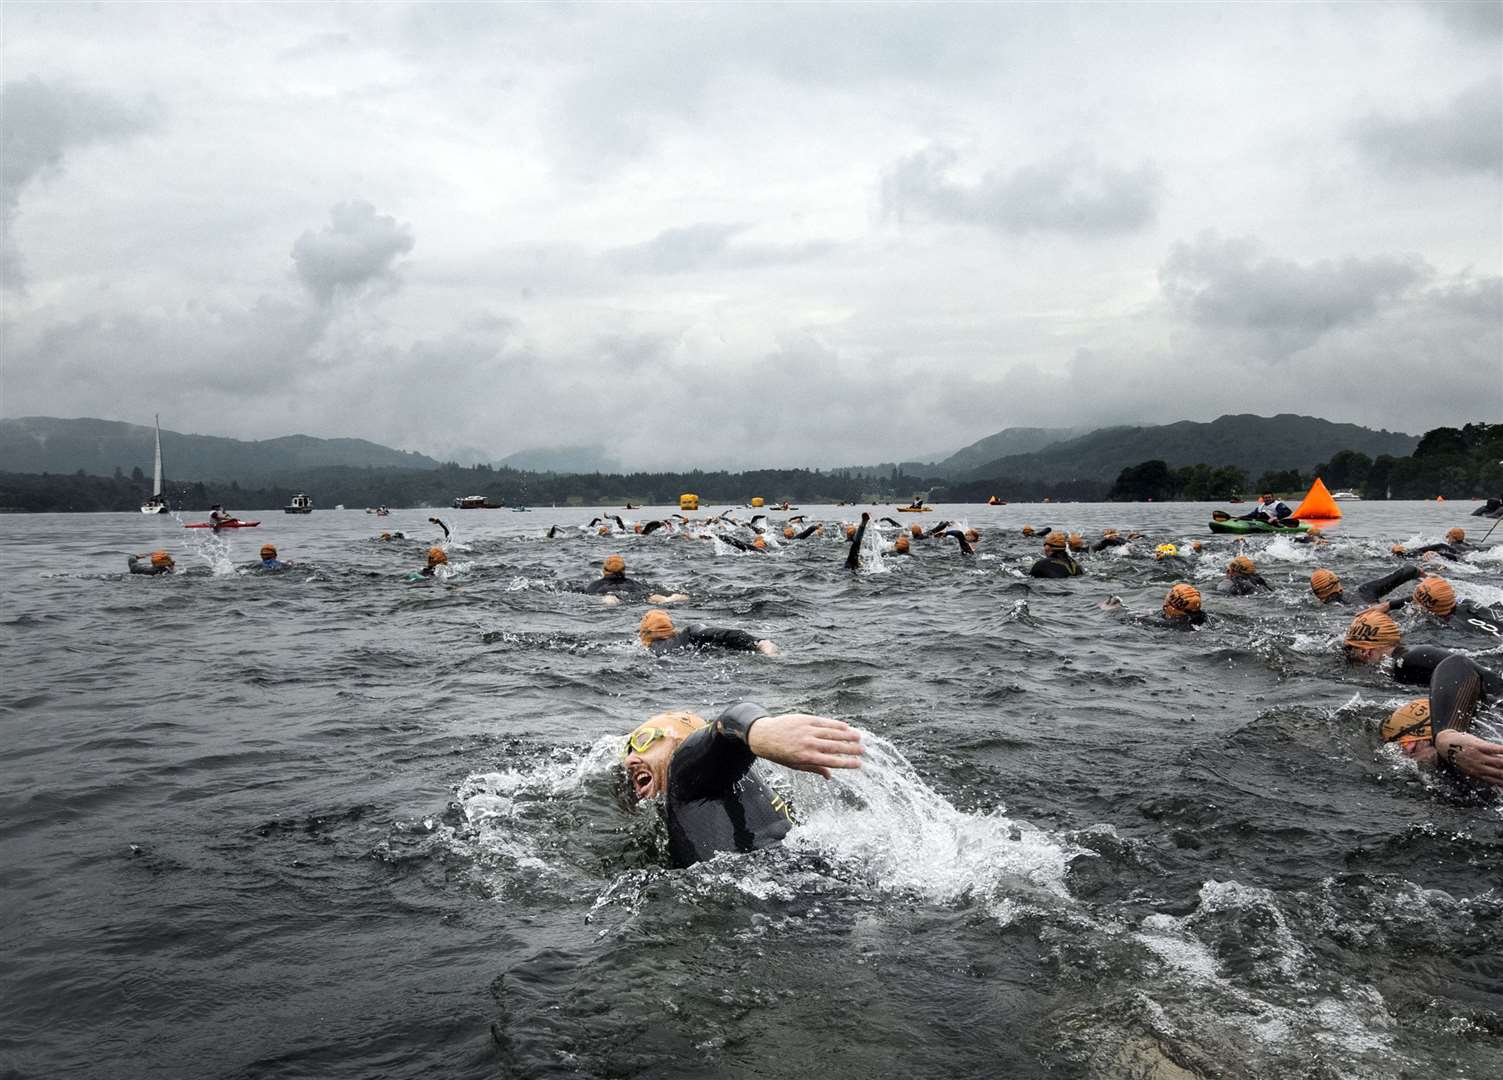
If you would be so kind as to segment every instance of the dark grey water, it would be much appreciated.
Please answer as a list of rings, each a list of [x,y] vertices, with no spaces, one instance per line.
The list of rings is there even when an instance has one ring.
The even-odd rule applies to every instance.
[[[935,546],[852,577],[833,538],[748,557],[717,544],[650,537],[543,539],[550,522],[584,523],[592,510],[445,513],[457,529],[446,581],[404,583],[436,532],[425,512],[262,514],[263,527],[215,539],[140,515],[0,517],[9,573],[0,623],[0,862],[4,876],[0,1074],[20,1077],[821,1076],[1496,1077],[1503,1057],[1503,813],[1445,803],[1410,764],[1376,744],[1375,724],[1410,693],[1338,659],[1343,613],[1316,607],[1305,581],[1318,564],[1352,582],[1393,568],[1388,544],[1436,539],[1451,525],[1486,531],[1460,504],[1353,505],[1325,551],[1259,537],[1246,547],[1279,592],[1267,599],[1206,598],[1212,625],[1180,634],[1096,606],[1110,592],[1146,616],[1175,578],[1151,560],[1154,542],[1206,540],[1190,576],[1209,588],[1232,549],[1205,531],[1206,506],[952,507],[986,534],[974,562]],[[620,735],[653,712],[675,706],[709,712],[741,697],[843,717],[870,732],[867,768],[833,782],[785,774],[803,821],[783,849],[667,871],[655,815],[620,808],[613,765]],[[781,657],[696,655],[654,661],[634,644],[641,607],[606,608],[566,587],[590,579],[607,552],[622,551],[633,575],[693,594],[681,617],[749,628],[780,643]],[[1087,579],[1050,583],[1021,578],[1038,543],[1017,534],[1022,524],[1147,530],[1131,551],[1087,556]],[[1503,599],[1503,548],[1444,569],[1463,597]],[[1406,637],[1469,649],[1499,667],[1499,640],[1402,616]],[[126,576],[123,555],[166,545],[188,572],[167,580]],[[268,539],[301,568],[275,577],[235,572]],[[381,528],[407,531],[410,542],[374,543]],[[805,508],[833,522],[850,510]]]

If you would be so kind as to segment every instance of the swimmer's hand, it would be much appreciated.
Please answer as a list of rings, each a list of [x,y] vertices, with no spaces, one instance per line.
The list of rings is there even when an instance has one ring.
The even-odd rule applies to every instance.
[[[617,606],[622,602],[620,598],[613,594],[606,594],[602,598],[602,605],[612,607]]]
[[[756,642],[756,651],[767,656],[775,656],[780,653],[774,642],[768,639],[763,639]]]
[[[1498,787],[1503,787],[1503,744],[1491,743],[1477,736],[1452,730],[1444,730],[1437,734],[1435,744],[1439,757],[1470,777]]]
[[[687,594],[677,593],[666,595],[653,593],[649,595],[647,599],[648,603],[659,606],[686,601],[690,598]]]
[[[832,769],[858,768],[863,750],[859,732],[844,721],[807,714],[794,713],[759,718],[753,723],[748,734],[748,746],[757,756],[796,770],[816,773],[828,779]]]

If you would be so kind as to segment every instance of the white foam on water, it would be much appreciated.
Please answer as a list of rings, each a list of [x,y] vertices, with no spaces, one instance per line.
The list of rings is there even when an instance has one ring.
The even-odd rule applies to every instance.
[[[1030,824],[1008,818],[1001,806],[987,812],[962,812],[922,781],[906,758],[888,740],[863,732],[865,753],[861,769],[836,771],[833,781],[797,774],[793,801],[799,823],[784,842],[791,848],[816,852],[854,871],[877,889],[948,903],[972,896],[986,902],[994,916],[1010,918],[1019,883],[1067,899],[1064,882],[1069,859],[1085,852],[1069,847]]]
[[[1309,564],[1317,561],[1318,546],[1312,543],[1298,544],[1292,538],[1285,536],[1277,536],[1258,553],[1259,558],[1279,562],[1302,564]]]

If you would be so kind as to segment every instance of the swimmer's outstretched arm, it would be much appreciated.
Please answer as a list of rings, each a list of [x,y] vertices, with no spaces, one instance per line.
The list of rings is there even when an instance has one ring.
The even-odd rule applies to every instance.
[[[850,544],[850,549],[845,562],[845,569],[855,571],[860,565],[860,553],[865,531],[870,519],[869,513],[863,512],[860,524]]]
[[[924,534],[926,538],[932,538],[945,532],[952,523],[948,520],[939,523],[931,529],[928,533]]]
[[[807,538],[820,530],[821,526],[817,523],[808,527],[796,534],[795,539],[803,539]]]
[[[889,525],[896,528],[902,528],[902,524],[894,519],[887,517],[880,518],[881,523]]]
[[[550,527],[547,536],[549,538],[555,538],[559,527],[555,524]]]
[[[1387,575],[1361,584],[1357,590],[1360,598],[1373,603],[1399,585],[1421,577],[1421,572],[1417,566],[1410,564],[1401,567]]]
[[[963,531],[959,530],[951,530],[944,535],[957,539],[960,552],[965,555],[970,555],[974,554],[974,547],[968,542]]]
[[[644,524],[642,530],[642,535],[649,535],[653,532],[665,526],[665,522],[661,520],[654,520]]]
[[[852,769],[860,767],[860,757],[864,753],[859,733],[844,721],[808,714],[790,713],[759,718],[750,727],[746,744],[756,756],[796,770],[816,773],[828,779],[832,769]]]
[[[438,517],[430,517],[429,522],[438,525],[443,531],[445,539],[449,539],[451,535],[449,527]]]
[[[617,515],[611,515],[611,518],[623,532],[626,531],[626,527],[621,517]]]

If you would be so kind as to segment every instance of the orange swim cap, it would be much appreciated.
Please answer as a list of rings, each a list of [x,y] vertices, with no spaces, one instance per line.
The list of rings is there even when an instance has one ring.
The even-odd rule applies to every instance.
[[[1466,537],[1465,531],[1459,527],[1454,527],[1447,531],[1445,538],[1447,542],[1452,544],[1463,543]]]
[[[1035,529],[1030,525],[1025,525],[1022,529],[1022,536],[1031,536],[1035,535]]]
[[[1167,619],[1182,618],[1201,610],[1202,599],[1199,591],[1192,584],[1180,583],[1171,588],[1163,601],[1162,610]]]
[[[922,536],[923,532],[922,526],[916,523],[910,525],[909,530],[910,534],[915,538],[919,538]]]
[[[1402,555],[1406,554],[1406,549],[1403,545],[1395,544],[1390,549],[1390,553],[1396,555]]]
[[[157,550],[150,553],[150,562],[153,567],[172,567],[175,565],[173,559],[167,551],[163,550]]]
[[[260,548],[260,557],[264,560],[271,559],[275,559],[277,555],[277,550],[274,545],[267,543]]]
[[[853,539],[856,533],[856,526],[849,524],[845,526],[845,535],[848,540]]]
[[[910,549],[910,542],[907,536],[901,535],[896,538],[894,545],[895,550],[900,553],[907,553]]]
[[[447,564],[448,561],[446,553],[442,548],[434,546],[430,548],[427,555],[427,563],[430,567],[442,564]]]
[[[1433,576],[1422,579],[1415,588],[1412,599],[1429,613],[1443,617],[1449,617],[1454,611],[1457,603],[1454,590],[1450,583],[1442,578]]]
[[[597,531],[599,536],[607,536],[611,535],[611,529],[607,526],[600,526]]]
[[[783,530],[783,537],[790,540],[795,538],[796,534],[795,530],[790,526],[786,526]]]
[[[1432,725],[1429,698],[1419,698],[1396,709],[1380,728],[1380,738],[1385,744],[1398,740],[1403,747],[1418,742],[1429,742],[1432,736]]]
[[[1199,554],[1203,549],[1203,545],[1201,541],[1197,540],[1191,542],[1191,549]]]
[[[1248,556],[1237,556],[1231,560],[1227,567],[1228,574],[1235,576],[1250,576],[1256,573],[1256,566]]]
[[[764,538],[759,535],[752,542],[752,547],[759,549],[766,549],[766,542]]]
[[[1045,551],[1062,551],[1066,548],[1067,542],[1065,534],[1058,532],[1051,532],[1044,537],[1043,546]]]
[[[633,527],[633,532],[640,535],[643,531],[643,523],[636,523]]]
[[[661,609],[654,609],[647,612],[643,617],[639,625],[638,633],[643,645],[648,646],[654,641],[667,639],[673,636],[675,632],[672,621],[667,612]]]
[[[1067,538],[1068,545],[1071,550],[1080,551],[1087,547],[1082,534],[1075,532],[1069,534]]]
[[[1400,644],[1401,636],[1398,626],[1387,614],[1372,610],[1366,610],[1357,615],[1347,629],[1344,644],[1349,648],[1367,651],[1393,647]]]
[[[1328,569],[1318,569],[1311,575],[1310,586],[1315,596],[1323,602],[1328,602],[1341,593],[1342,589],[1339,577],[1332,571]]]
[[[602,572],[603,576],[611,576],[624,574],[625,570],[625,565],[623,557],[618,554],[613,554],[606,557],[602,565]]]
[[[382,532],[378,539],[382,541],[390,541],[392,538],[392,534],[389,532]]]
[[[680,741],[707,725],[706,720],[695,713],[683,711],[660,713],[650,718],[631,732],[627,739],[625,756],[631,752],[632,746],[639,732],[651,728],[659,729]]]

